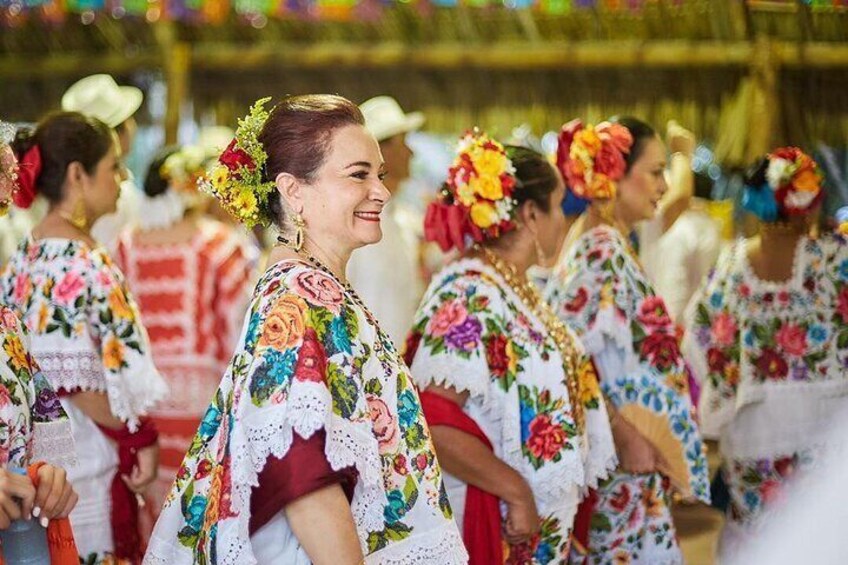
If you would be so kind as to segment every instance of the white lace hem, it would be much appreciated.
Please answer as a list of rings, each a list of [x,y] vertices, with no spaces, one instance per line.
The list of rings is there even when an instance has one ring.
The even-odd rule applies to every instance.
[[[359,475],[351,507],[363,548],[366,544],[367,531],[381,531],[384,527],[384,509],[388,503],[382,481],[382,467],[377,442],[373,435],[370,419],[355,423],[335,416],[332,411],[332,399],[330,393],[323,384],[301,382],[293,387],[285,404],[259,410],[249,402],[241,402],[238,409],[244,413],[249,406],[251,413],[235,415],[244,425],[234,429],[232,434],[233,472],[233,507],[240,510],[239,527],[219,530],[219,547],[226,549],[222,554],[225,563],[234,563],[253,559],[251,548],[240,541],[247,539],[251,488],[258,485],[258,476],[269,457],[283,458],[291,446],[294,432],[306,440],[323,427],[326,433],[325,454],[331,467],[336,470],[354,465]]]
[[[465,565],[468,561],[468,555],[456,525],[451,521],[440,528],[413,536],[406,540],[392,544],[385,548],[366,557],[365,561],[366,565]]]
[[[64,417],[63,419],[49,422],[35,422],[33,428],[33,438],[32,442],[33,448],[32,458],[33,462],[43,461],[52,465],[65,468],[77,465],[77,456],[70,421]]]
[[[51,385],[55,389],[107,392],[111,413],[126,423],[131,432],[138,428],[139,419],[168,394],[168,387],[148,355],[144,355],[130,359],[131,365],[117,373],[105,371],[101,357],[94,351],[39,351],[33,347],[33,354]]]

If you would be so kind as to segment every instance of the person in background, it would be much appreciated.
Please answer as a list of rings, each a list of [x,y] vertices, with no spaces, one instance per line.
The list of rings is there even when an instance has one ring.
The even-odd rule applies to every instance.
[[[444,251],[455,249],[461,255],[435,275],[418,311],[404,354],[421,392],[422,403],[445,471],[445,483],[473,565],[496,563],[539,564],[567,561],[574,519],[582,493],[615,467],[615,449],[594,369],[575,335],[559,322],[525,274],[531,264],[551,265],[563,239],[565,219],[560,204],[566,191],[560,174],[541,154],[523,147],[505,146],[476,130],[462,138],[446,187],[428,208],[424,234]]]
[[[0,530],[7,530],[13,521],[33,516],[48,528],[52,540],[48,540],[52,565],[72,565],[79,561],[67,518],[79,499],[69,481],[65,468],[76,464],[76,454],[69,420],[54,391],[29,352],[29,339],[25,328],[13,310],[0,301],[0,395],[4,400],[0,405]],[[14,128],[0,121],[0,217],[8,212],[17,191],[18,163],[9,145],[14,137]],[[0,560],[5,557],[0,547]]]
[[[588,353],[592,356],[607,403],[620,465],[583,504],[579,521],[586,525],[583,541],[588,553],[579,563],[607,563],[662,564],[683,563],[670,511],[671,489],[686,497],[709,501],[707,463],[688,391],[688,370],[680,351],[676,328],[661,298],[655,293],[628,238],[637,222],[654,218],[665,190],[666,151],[663,142],[650,126],[632,117],[590,126],[575,120],[562,127],[557,162],[571,191],[590,202],[586,210],[575,223],[544,295],[563,321],[578,333]]]
[[[108,253],[93,240],[89,229],[95,219],[115,209],[123,169],[120,150],[114,131],[98,119],[71,111],[47,115],[33,131],[19,131],[12,145],[20,163],[15,204],[26,208],[39,193],[51,204],[47,215],[23,242],[0,275],[0,297],[19,311],[31,335],[31,351],[51,385],[55,388],[70,419],[80,464],[67,470],[80,499],[70,518],[82,559],[98,561],[112,555],[137,562],[142,551],[137,526],[138,515],[137,498],[155,478],[158,461],[157,432],[145,413],[168,393],[166,385],[154,366],[146,334],[133,299]]]
[[[659,255],[662,259],[662,268],[653,274],[656,291],[665,300],[672,318],[676,323],[681,324],[684,311],[692,297],[710,271],[714,267],[722,248],[722,239],[719,225],[707,210],[707,203],[711,200],[712,182],[708,175],[695,175],[695,192],[689,202],[689,206],[662,236],[658,243]]]
[[[119,86],[111,75],[104,74],[94,74],[81,79],[68,88],[61,99],[61,108],[65,111],[73,111],[97,118],[115,130],[118,137],[122,158],[126,158],[130,154],[137,129],[137,124],[134,116],[143,103],[143,95],[141,90],[132,86]],[[114,253],[118,238],[122,230],[134,223],[140,215],[140,192],[128,170],[122,183],[116,211],[105,215],[95,221],[91,228],[93,238],[105,246],[109,252]]]
[[[150,340],[155,363],[169,384],[172,394],[150,412],[160,435],[161,452],[158,480],[151,490],[150,512],[154,522],[185,454],[234,350],[255,277],[258,249],[250,245],[236,227],[213,220],[203,214],[211,197],[199,192],[196,182],[203,177],[208,156],[201,147],[168,147],[158,153],[149,167],[144,184],[143,208],[146,213],[139,218],[137,227],[126,232],[120,237],[116,260],[127,278],[127,284],[137,299]]]
[[[405,140],[407,133],[419,129],[424,122],[424,117],[420,112],[406,114],[395,99],[387,96],[379,96],[363,103],[360,107],[366,122],[366,126],[380,144],[380,149],[387,166],[385,186],[393,196],[382,211],[381,222],[383,237],[379,243],[355,251],[348,266],[348,276],[352,285],[368,304],[386,332],[399,348],[412,324],[412,320],[423,291],[419,265],[419,243],[413,232],[404,225],[397,199],[398,194],[410,173],[410,162],[413,155]]]
[[[781,513],[785,486],[826,462],[830,455],[845,456],[845,435],[828,435],[839,420],[838,414],[848,408],[848,242],[843,235],[827,232],[811,236],[824,194],[822,174],[816,162],[798,148],[786,147],[777,149],[753,166],[747,175],[743,206],[760,220],[759,236],[741,240],[723,253],[716,268],[699,291],[686,313],[686,353],[703,388],[699,411],[705,436],[719,440],[722,479],[729,489],[730,501],[718,551],[723,562],[738,554],[739,549],[759,536],[760,526],[768,516]]]

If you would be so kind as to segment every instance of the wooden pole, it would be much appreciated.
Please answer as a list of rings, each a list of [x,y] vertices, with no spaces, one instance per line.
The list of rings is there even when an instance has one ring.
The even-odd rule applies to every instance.
[[[182,103],[187,100],[189,89],[191,57],[191,48],[186,42],[176,42],[170,49],[168,54],[164,57],[165,67],[165,77],[167,89],[165,123],[165,139],[167,144],[177,143]]]
[[[775,137],[779,115],[778,72],[780,63],[771,42],[768,38],[762,37],[756,40],[754,56],[752,61],[751,72],[754,88],[748,129],[749,135],[746,153],[746,162],[752,162],[772,149]]]

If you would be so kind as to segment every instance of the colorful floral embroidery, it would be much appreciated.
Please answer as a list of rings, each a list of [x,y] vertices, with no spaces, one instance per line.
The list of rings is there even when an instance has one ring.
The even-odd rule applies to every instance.
[[[709,495],[706,461],[688,390],[689,369],[681,354],[678,333],[663,301],[658,297],[631,253],[624,237],[612,228],[601,226],[583,235],[575,244],[558,267],[546,290],[546,297],[558,312],[562,320],[576,330],[591,354],[599,355],[608,347],[619,347],[625,354],[623,374],[601,376],[601,389],[616,407],[635,407],[654,418],[654,414],[666,422],[671,439],[681,448],[671,450],[683,454],[688,477],[679,477],[675,486],[700,499],[707,500]]]
[[[841,262],[825,255],[840,253],[841,245],[831,242],[810,240],[801,243],[805,264],[795,267],[802,270],[800,285],[759,285],[748,269],[744,242],[738,244],[721,258],[716,269],[699,294],[691,311],[687,332],[696,348],[693,352],[714,394],[709,395],[711,412],[732,403],[745,371],[752,385],[770,383],[812,382],[832,380],[848,351],[848,326],[840,313],[843,293],[848,298],[844,281],[840,274]],[[821,268],[822,264],[835,266],[831,275]]]
[[[434,277],[416,316],[415,324],[406,344],[405,356],[420,387],[435,385],[450,386],[470,394],[465,409],[497,446],[505,462],[521,472],[532,489],[545,523],[542,537],[532,543],[508,549],[509,563],[547,563],[564,561],[568,554],[569,531],[578,500],[578,487],[595,484],[614,462],[614,450],[594,368],[590,360],[582,355],[578,361],[580,398],[570,399],[565,381],[566,368],[560,352],[545,331],[545,327],[488,265],[477,259],[468,258],[456,262]],[[581,402],[586,412],[587,429],[600,425],[608,434],[581,435],[575,423],[571,402]],[[589,435],[599,440],[590,446]]]
[[[170,524],[177,512],[180,528],[166,535],[176,537],[188,553],[171,554],[168,540],[150,550],[165,562],[229,562],[235,555],[249,556],[247,547],[219,547],[225,528],[228,536],[247,527],[250,491],[257,474],[270,454],[282,457],[288,451],[293,432],[307,438],[318,429],[326,429],[328,461],[336,467],[355,465],[360,477],[351,510],[366,554],[388,551],[399,541],[421,544],[433,530],[443,530],[437,539],[447,563],[457,562],[464,553],[442,483],[441,473],[413,383],[387,336],[369,326],[365,332],[366,314],[353,304],[336,281],[320,271],[286,261],[273,266],[259,282],[246,322],[244,337],[186,455],[161,517]]]
[[[590,522],[589,543],[590,553],[587,563],[594,565],[641,563],[681,563],[682,558],[671,520],[668,491],[660,474],[638,475],[615,473],[598,489],[593,515]]]
[[[2,346],[0,353],[0,465],[24,468],[33,460],[33,441],[37,425],[68,420],[55,393],[49,386],[25,347],[25,329],[11,310],[0,304],[0,342]],[[51,454],[37,449],[39,456],[51,455],[62,456],[64,454]],[[65,441],[71,440],[69,426],[66,435]],[[68,455],[74,450],[71,443]]]
[[[565,563],[563,556],[567,556],[570,550],[570,537],[562,534],[569,529],[563,528],[558,518],[549,517],[542,520],[539,533],[529,542],[518,545],[510,545],[504,542],[504,559],[505,565],[546,565],[550,563]]]
[[[57,239],[37,241],[24,240],[0,277],[0,291],[22,314],[23,321],[32,334],[32,349],[45,375],[55,389],[109,390],[113,413],[134,427],[138,417],[165,394],[165,386],[152,361],[145,331],[140,321],[137,308],[128,291],[122,275],[103,249],[91,249],[83,242]]]
[[[721,469],[730,494],[730,504],[727,516],[735,522],[748,523],[761,519],[764,512],[774,508],[783,499],[786,482],[793,480],[800,472],[807,472],[814,464],[815,458],[813,450],[806,451],[780,457],[743,460],[736,459],[726,462]]]

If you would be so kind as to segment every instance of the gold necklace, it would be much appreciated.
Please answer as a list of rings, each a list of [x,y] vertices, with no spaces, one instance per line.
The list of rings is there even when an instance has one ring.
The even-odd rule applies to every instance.
[[[584,428],[584,412],[580,397],[580,389],[578,359],[577,351],[572,335],[547,304],[541,297],[537,289],[527,280],[526,276],[520,276],[515,266],[502,259],[489,249],[476,244],[477,249],[482,252],[486,260],[498,274],[510,287],[526,307],[542,322],[560,353],[566,370],[565,381],[569,395],[574,417],[578,432],[582,435]]]

